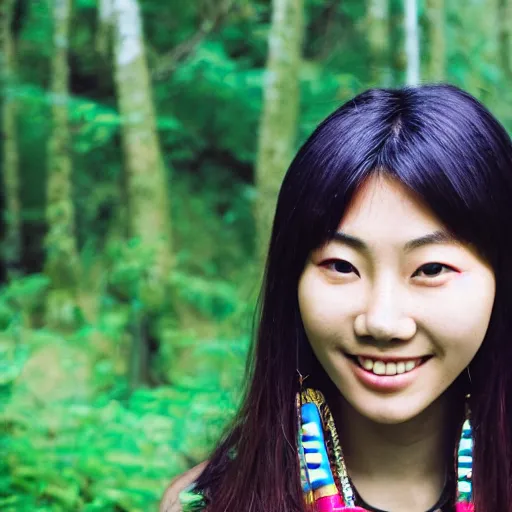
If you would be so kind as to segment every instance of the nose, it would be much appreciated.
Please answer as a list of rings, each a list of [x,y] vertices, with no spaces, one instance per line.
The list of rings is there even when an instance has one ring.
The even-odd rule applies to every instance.
[[[400,293],[399,286],[390,282],[388,286],[381,286],[377,289],[372,289],[363,312],[356,317],[354,326],[355,332],[358,337],[372,337],[376,342],[406,341],[412,338],[416,332],[416,323],[406,312],[406,302],[407,298]]]

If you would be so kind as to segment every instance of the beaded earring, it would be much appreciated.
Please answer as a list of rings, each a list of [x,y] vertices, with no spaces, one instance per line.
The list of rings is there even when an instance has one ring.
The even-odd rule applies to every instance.
[[[354,505],[354,495],[346,469],[343,455],[332,416],[322,393],[314,389],[308,388],[297,395],[297,403],[300,408],[300,425],[298,446],[302,485],[306,504],[315,504],[315,510],[319,512],[366,512],[361,508]]]
[[[470,504],[472,499],[472,475],[473,453],[473,439],[470,418],[470,411],[469,404],[470,394],[466,395],[465,410],[465,417],[461,432],[460,440],[458,445],[457,460],[457,502],[463,504]],[[468,368],[468,376],[471,383],[471,379]],[[461,505],[461,512],[465,510]]]
[[[469,406],[471,395],[469,392],[465,397],[465,416],[461,432],[460,440],[458,445],[457,460],[457,501],[460,506],[460,512],[471,509],[463,509],[464,504],[469,505],[472,500],[472,475],[473,453],[473,440],[471,424],[471,411]],[[466,368],[470,390],[472,386],[472,381],[469,366]]]

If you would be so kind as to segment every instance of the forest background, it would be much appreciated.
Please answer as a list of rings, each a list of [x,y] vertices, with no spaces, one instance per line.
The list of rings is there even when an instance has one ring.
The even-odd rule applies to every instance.
[[[154,511],[167,483],[174,476],[206,458],[239,403],[271,220],[280,183],[294,152],[326,114],[367,87],[447,81],[468,90],[486,104],[510,131],[512,127],[512,0],[25,0],[0,0],[2,145],[2,265],[0,297],[0,510],[5,511]]]

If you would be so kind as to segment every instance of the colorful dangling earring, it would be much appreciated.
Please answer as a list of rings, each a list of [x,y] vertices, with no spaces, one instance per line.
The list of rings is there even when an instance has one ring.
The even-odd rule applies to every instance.
[[[297,396],[297,403],[300,407],[299,454],[302,486],[306,503],[315,505],[316,512],[366,512],[361,508],[354,505],[354,494],[350,484],[337,434],[332,416],[323,395],[318,390],[306,389]],[[329,451],[333,456],[333,461],[329,456]]]
[[[457,460],[457,512],[469,512],[473,510],[472,501],[472,475],[473,453],[473,439],[470,418],[470,411],[469,404],[470,394],[466,395],[465,412],[465,417],[461,432],[460,440],[458,445]]]

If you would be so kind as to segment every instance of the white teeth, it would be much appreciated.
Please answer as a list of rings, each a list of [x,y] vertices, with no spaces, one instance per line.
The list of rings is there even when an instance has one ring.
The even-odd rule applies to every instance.
[[[407,361],[405,365],[405,370],[406,372],[411,370],[415,368],[416,364],[416,362],[414,361]]]
[[[388,362],[386,365],[386,375],[395,375],[397,372],[396,367],[396,363],[392,362]]]
[[[421,361],[420,359],[415,360],[395,362],[386,362],[378,360],[373,360],[366,358],[358,357],[359,364],[366,370],[378,375],[383,375],[392,376],[398,374],[402,374],[411,371],[419,365]]]
[[[363,360],[363,367],[367,370],[371,371],[373,370],[374,362],[370,359],[367,359]]]
[[[378,375],[384,375],[386,372],[386,365],[384,362],[380,361],[375,361],[373,365],[373,373],[377,374]]]

